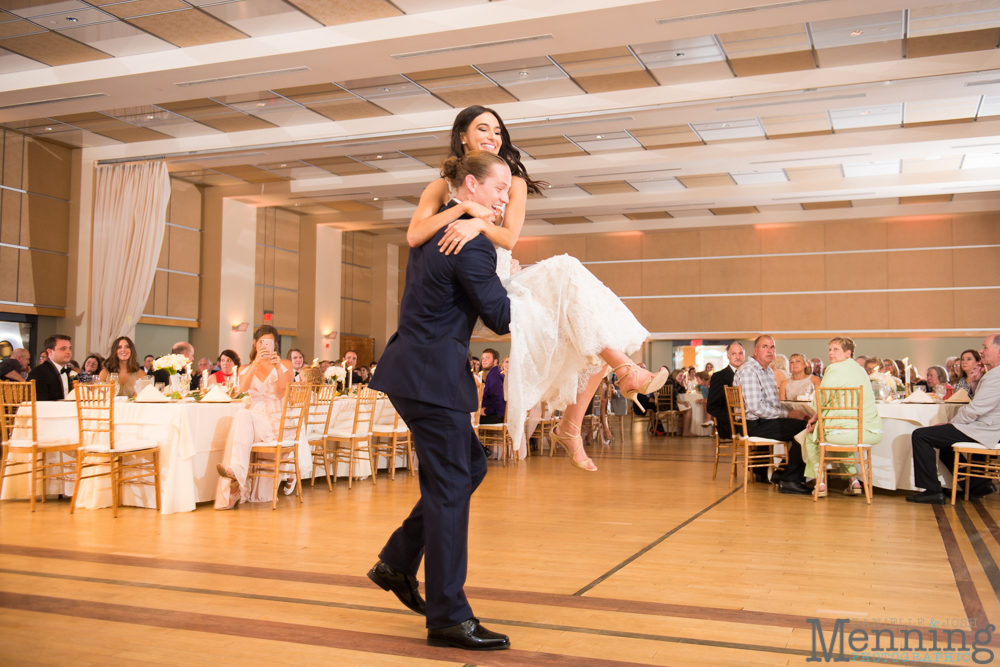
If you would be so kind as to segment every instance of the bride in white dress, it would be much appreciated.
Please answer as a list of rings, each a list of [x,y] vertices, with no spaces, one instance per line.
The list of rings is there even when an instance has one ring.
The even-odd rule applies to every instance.
[[[666,373],[656,376],[637,367],[628,356],[638,350],[649,334],[620,300],[576,259],[567,255],[552,257],[511,275],[511,252],[523,223],[525,201],[529,190],[538,192],[538,185],[528,177],[497,113],[482,107],[471,107],[458,114],[452,133],[452,152],[465,158],[450,157],[442,167],[442,178],[426,187],[406,235],[412,248],[431,240],[442,227],[449,226],[439,245],[444,253],[459,252],[467,241],[482,233],[498,248],[498,273],[511,299],[511,364],[505,385],[508,404],[508,426],[513,434],[520,432],[528,410],[541,400],[564,412],[553,438],[566,448],[574,465],[591,472],[597,469],[584,451],[579,424],[609,364],[617,372],[622,393],[630,398],[657,390],[666,380]],[[498,214],[487,197],[480,204],[465,178],[483,183],[480,150],[498,156],[513,175],[501,226],[493,223]]]

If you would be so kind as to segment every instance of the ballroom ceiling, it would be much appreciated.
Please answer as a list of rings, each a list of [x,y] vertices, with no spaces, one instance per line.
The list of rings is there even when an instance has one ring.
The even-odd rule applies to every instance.
[[[548,234],[783,222],[844,217],[907,213],[932,214],[996,209],[1000,179],[1000,0],[951,3],[883,0],[876,6],[856,0],[795,0],[771,4],[717,0],[694,4],[678,2],[477,0],[239,0],[232,2],[153,0],[106,2],[0,0],[0,126],[81,149],[86,160],[165,157],[174,176],[256,204],[288,207],[339,227],[397,233],[444,155],[455,111],[473,103],[492,106],[503,116],[531,174],[550,185],[529,203],[526,234]]]

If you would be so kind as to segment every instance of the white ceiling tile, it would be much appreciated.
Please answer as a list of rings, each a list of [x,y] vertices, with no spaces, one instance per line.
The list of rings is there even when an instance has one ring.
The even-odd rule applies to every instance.
[[[347,156],[383,171],[403,171],[419,169],[428,169],[427,165],[420,161],[398,152],[394,151],[392,152],[367,154],[363,155],[353,155]]]
[[[597,134],[575,135],[567,137],[588,153],[612,152],[630,150],[643,150],[642,145],[626,132],[609,132]]]
[[[429,111],[447,110],[453,108],[432,95],[416,84],[400,76],[392,76],[337,82],[343,87],[394,114],[417,113]]]
[[[984,118],[990,116],[995,116],[1000,115],[1000,95],[994,95],[990,96],[985,96],[983,100],[977,116],[977,118]]]
[[[644,64],[650,69],[656,69],[721,61],[725,61],[725,56],[714,37],[710,36],[672,40],[647,44],[633,45],[633,50]]]
[[[295,160],[282,163],[280,162],[255,165],[282,176],[296,180],[328,179],[331,175],[329,171]]]
[[[46,68],[45,64],[33,60],[8,51],[0,48],[0,74],[37,69]]]
[[[544,57],[480,65],[478,68],[520,100],[531,100],[584,94],[583,90],[549,59]]]
[[[843,164],[843,175],[847,178],[901,174],[901,160],[893,160],[891,161],[880,161],[863,163]]]
[[[708,209],[681,209],[677,210],[668,208],[667,211],[671,216],[675,218],[698,217],[713,216],[714,214]]]
[[[972,2],[955,2],[933,6],[913,8],[909,12],[908,36],[913,37],[961,32],[1000,26],[1000,5],[994,0],[976,0]]]
[[[810,22],[814,45],[816,49],[830,48],[902,39],[903,35],[903,11],[896,11],[856,17],[852,17]]]
[[[202,7],[204,11],[233,26],[250,36],[257,37],[323,28],[324,26],[280,0],[242,0],[240,1]]]
[[[89,8],[33,18],[32,21],[43,27],[52,30],[60,30],[119,20],[115,16],[93,8]]]
[[[564,186],[553,186],[542,190],[543,195],[547,198],[563,198],[584,197],[591,196],[586,191],[576,185],[568,185]]]
[[[897,125],[902,125],[902,103],[847,109],[830,110],[830,115],[834,130],[838,130]]]
[[[674,177],[666,178],[650,178],[639,180],[628,180],[627,183],[640,192],[666,192],[686,189],[684,185]]]
[[[436,11],[445,10],[474,5],[487,4],[491,0],[394,0],[393,4],[395,4],[399,9],[408,14]]]
[[[783,170],[775,171],[730,172],[730,175],[738,185],[748,185],[772,183],[787,182],[789,180]]]
[[[698,123],[691,124],[693,128],[704,141],[719,141],[755,137],[765,137],[764,133],[756,119],[754,118],[720,122]]]
[[[55,0],[47,2],[35,0],[4,0],[3,9],[19,16],[27,18],[72,11],[85,11],[93,8],[76,0]]]
[[[128,56],[169,50],[177,48],[173,45],[121,21],[110,22],[62,30],[60,33],[116,57]]]
[[[1000,153],[994,153],[990,154],[968,154],[963,158],[961,169],[969,169],[996,168],[1000,167]]]

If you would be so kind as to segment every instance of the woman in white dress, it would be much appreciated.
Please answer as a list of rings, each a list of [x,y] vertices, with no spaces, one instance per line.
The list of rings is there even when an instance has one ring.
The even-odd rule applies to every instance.
[[[292,382],[293,374],[290,362],[281,360],[279,334],[271,325],[263,325],[255,331],[249,366],[239,369],[239,391],[250,393],[251,408],[236,413],[222,462],[216,467],[220,476],[214,508],[220,510],[234,509],[240,502],[270,502],[272,494],[271,480],[260,477],[252,494],[246,483],[250,459],[250,450],[254,443],[274,441],[280,426],[283,399],[287,385]],[[294,487],[285,482],[283,491],[290,494]]]
[[[783,381],[779,381],[779,400],[798,401],[800,396],[810,396],[806,400],[810,400],[815,391],[820,385],[820,379],[811,374],[811,363],[805,359],[803,355],[796,353],[791,355],[789,362],[791,375]]]
[[[621,301],[574,257],[558,255],[512,274],[511,252],[523,224],[526,197],[529,191],[539,192],[538,184],[528,176],[497,113],[483,107],[471,107],[460,112],[453,127],[451,147],[453,155],[442,166],[442,177],[424,189],[406,236],[412,248],[431,240],[442,227],[449,227],[439,245],[443,253],[459,252],[465,243],[481,233],[497,246],[498,272],[511,299],[511,368],[505,379],[508,427],[514,433],[521,432],[528,410],[541,400],[564,413],[552,436],[565,447],[574,466],[590,471],[598,470],[584,450],[579,424],[609,365],[615,370],[622,393],[630,399],[656,391],[667,380],[667,372],[655,375],[636,366],[628,356],[638,350],[649,334]],[[497,222],[501,212],[474,201],[465,178],[483,183],[489,171],[503,163],[513,175],[502,223]],[[501,157],[492,165],[482,154]],[[477,335],[492,334],[488,329],[477,327]],[[445,208],[455,198],[458,204]]]

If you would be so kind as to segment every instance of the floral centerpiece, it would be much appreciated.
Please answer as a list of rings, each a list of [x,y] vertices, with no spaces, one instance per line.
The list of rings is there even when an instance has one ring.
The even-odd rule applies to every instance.
[[[339,394],[343,389],[347,371],[341,366],[331,365],[324,373],[324,380],[329,384],[335,384]]]
[[[188,372],[190,367],[190,361],[184,355],[174,354],[170,354],[161,357],[155,360],[153,366],[154,370],[164,370],[170,375],[170,394],[171,398],[177,399],[181,398],[180,390],[182,382],[180,374]]]
[[[874,371],[868,375],[871,381],[874,395],[877,399],[890,400],[898,392],[905,392],[905,387],[899,379],[889,373]]]

